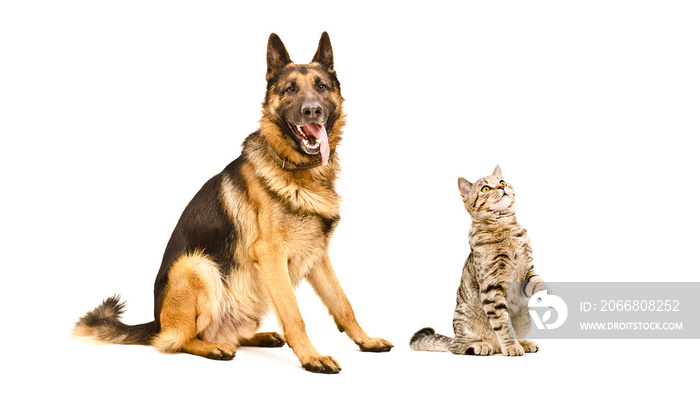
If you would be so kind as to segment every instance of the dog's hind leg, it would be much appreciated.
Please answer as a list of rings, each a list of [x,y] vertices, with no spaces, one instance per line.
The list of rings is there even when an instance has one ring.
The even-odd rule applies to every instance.
[[[211,262],[201,254],[185,254],[174,263],[169,272],[160,314],[161,331],[153,341],[153,346],[161,352],[184,352],[212,359],[227,360],[233,359],[235,355],[235,347],[226,343],[216,343],[205,341],[199,338],[197,321],[201,321],[208,316],[206,311],[210,309],[209,286],[204,275]]]
[[[281,347],[285,345],[285,341],[283,337],[276,332],[265,332],[261,333],[256,333],[252,338],[240,341],[240,346],[270,347]]]
[[[236,351],[234,347],[231,344],[207,342],[197,338],[193,338],[187,342],[182,346],[181,351],[187,353],[204,357],[217,360],[230,360],[234,358]]]

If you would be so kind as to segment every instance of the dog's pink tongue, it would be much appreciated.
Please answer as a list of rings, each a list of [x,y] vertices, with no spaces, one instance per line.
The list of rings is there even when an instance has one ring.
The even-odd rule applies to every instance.
[[[324,125],[314,124],[316,123],[311,123],[302,127],[305,133],[312,135],[320,144],[320,149],[322,160],[322,165],[326,165],[328,161],[330,154],[330,150],[329,146],[327,133]]]

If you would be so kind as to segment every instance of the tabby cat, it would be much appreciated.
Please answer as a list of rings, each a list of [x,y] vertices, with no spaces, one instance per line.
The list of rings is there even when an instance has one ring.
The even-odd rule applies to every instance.
[[[447,351],[457,354],[490,355],[498,352],[508,356],[519,356],[527,352],[536,352],[540,349],[535,342],[515,337],[526,335],[530,328],[530,318],[527,306],[528,298],[538,291],[546,289],[546,285],[534,271],[530,241],[525,229],[516,220],[514,208],[515,198],[512,186],[503,180],[500,167],[496,166],[493,174],[471,183],[461,177],[457,180],[464,204],[472,219],[469,237],[471,252],[465,264],[457,296],[457,304],[453,319],[455,338],[439,335],[431,328],[425,328],[415,333],[410,343],[412,350],[431,351]]]

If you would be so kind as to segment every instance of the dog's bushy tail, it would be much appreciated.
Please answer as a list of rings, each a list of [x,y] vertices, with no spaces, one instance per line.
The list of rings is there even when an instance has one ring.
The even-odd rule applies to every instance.
[[[158,330],[155,321],[148,323],[136,325],[127,325],[121,322],[121,316],[124,311],[125,303],[121,302],[118,294],[106,299],[97,307],[80,318],[76,324],[72,332],[73,336],[80,339],[88,339],[94,341],[115,344],[123,344],[150,345],[152,339]]]
[[[421,351],[431,351],[450,352],[449,347],[454,338],[452,338],[438,334],[431,328],[423,328],[415,333],[411,339],[410,346],[412,350]]]

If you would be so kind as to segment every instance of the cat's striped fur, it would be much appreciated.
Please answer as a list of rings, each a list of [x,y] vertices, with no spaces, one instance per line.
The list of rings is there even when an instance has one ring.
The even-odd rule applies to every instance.
[[[534,271],[530,241],[526,231],[516,220],[514,209],[515,197],[512,186],[503,180],[500,167],[496,166],[492,175],[480,179],[473,184],[460,177],[458,183],[465,207],[471,216],[472,224],[469,235],[471,252],[465,264],[460,285],[457,294],[457,303],[453,320],[455,338],[437,334],[432,328],[425,328],[415,333],[410,343],[412,350],[435,351],[447,351],[458,354],[490,355],[498,352],[508,356],[518,356],[528,352],[535,352],[540,349],[535,342],[517,338],[527,334],[530,328],[530,319],[527,306],[528,297],[547,287],[542,280]]]

